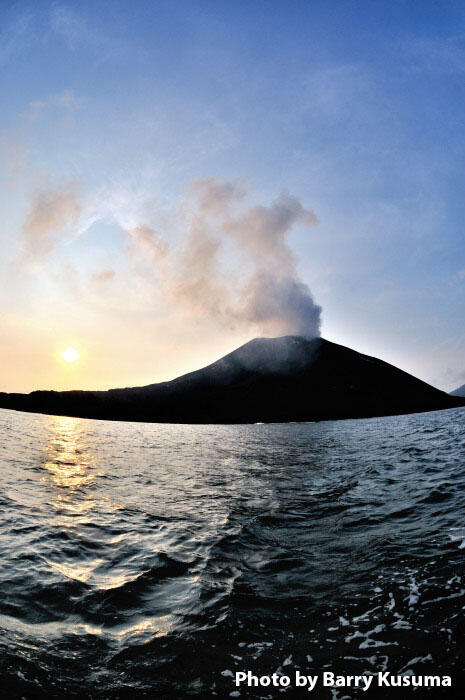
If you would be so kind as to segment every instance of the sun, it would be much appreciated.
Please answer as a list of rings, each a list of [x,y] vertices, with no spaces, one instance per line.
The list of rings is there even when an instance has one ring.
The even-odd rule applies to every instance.
[[[76,349],[72,347],[68,347],[67,349],[62,352],[62,357],[65,362],[72,363],[79,359],[80,356]]]

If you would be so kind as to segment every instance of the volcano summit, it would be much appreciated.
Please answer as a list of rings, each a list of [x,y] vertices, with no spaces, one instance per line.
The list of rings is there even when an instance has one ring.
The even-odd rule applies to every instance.
[[[181,423],[238,423],[308,421],[392,415],[444,409],[465,405],[464,398],[449,395],[383,361],[320,338],[306,339],[299,336],[285,336],[277,338],[258,338],[247,343],[210,365],[170,381],[140,387],[113,389],[106,391],[35,391],[29,394],[14,394],[0,393],[0,407],[24,411],[100,419]]]

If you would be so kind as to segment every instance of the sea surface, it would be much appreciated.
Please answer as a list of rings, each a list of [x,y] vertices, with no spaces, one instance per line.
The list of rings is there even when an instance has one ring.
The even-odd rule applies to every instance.
[[[316,691],[234,687],[233,673],[247,669],[258,675],[333,672],[345,675],[386,671],[412,675],[451,674],[457,691],[465,665],[465,409],[406,416],[301,424],[213,425],[207,426],[122,423],[25,414],[0,409],[0,687],[4,698],[253,698],[298,697],[324,698],[442,696],[440,690],[343,691],[320,688]]]

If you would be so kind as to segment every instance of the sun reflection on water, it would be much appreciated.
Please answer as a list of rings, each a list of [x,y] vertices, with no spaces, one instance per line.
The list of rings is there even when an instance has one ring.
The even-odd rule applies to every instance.
[[[89,556],[89,552],[82,548],[82,544],[89,541],[89,528],[91,528],[93,545],[98,541],[103,551],[110,539],[102,526],[99,536],[95,540],[95,526],[106,523],[121,506],[98,489],[98,478],[104,474],[99,468],[98,451],[90,441],[88,424],[84,421],[70,417],[56,416],[51,418],[45,457],[43,464],[45,471],[43,479],[48,484],[49,502],[53,509],[53,515],[49,520],[49,525],[56,531],[64,530],[72,536],[72,540],[66,540],[66,551],[55,548],[52,557],[47,557],[46,561],[50,569],[64,577],[99,587],[110,588],[122,585],[131,577],[131,572],[109,571],[106,556]]]
[[[123,602],[124,614],[117,615],[114,610],[106,621],[108,603],[102,593],[110,600],[124,600],[125,587],[129,586],[128,590],[143,591],[144,597],[157,594],[156,575],[147,575],[158,566],[158,544],[154,541],[160,532],[148,533],[150,544],[150,557],[146,545],[142,547],[143,533],[127,529],[124,519],[118,513],[123,507],[115,498],[115,493],[102,478],[108,470],[108,464],[105,460],[105,446],[86,420],[57,416],[48,418],[47,442],[42,465],[42,481],[46,485],[48,504],[53,508],[47,522],[47,530],[55,535],[43,558],[49,580],[61,583],[70,580],[84,586],[86,595],[104,620],[103,624],[95,624],[84,617],[67,617],[60,629],[68,634],[99,636],[103,633],[117,645],[141,643],[155,637],[169,634],[178,619],[162,606],[160,610],[136,606],[130,613]],[[115,614],[120,621],[115,625]],[[80,604],[86,606],[82,598]]]
[[[92,456],[87,446],[83,441],[83,436],[77,419],[63,416],[56,416],[53,420],[47,447],[48,459],[44,465],[51,477],[52,484],[58,488],[64,488],[73,491],[94,485],[95,478],[91,471],[92,463]]]
[[[54,508],[59,518],[54,524],[66,527],[81,525],[90,522],[91,518],[90,511],[94,510],[99,502],[95,492],[96,476],[96,455],[95,450],[91,449],[86,438],[85,422],[71,417],[61,416],[54,416],[49,425],[49,432],[45,458],[43,464],[46,474],[44,478],[52,488],[52,498],[50,503]]]

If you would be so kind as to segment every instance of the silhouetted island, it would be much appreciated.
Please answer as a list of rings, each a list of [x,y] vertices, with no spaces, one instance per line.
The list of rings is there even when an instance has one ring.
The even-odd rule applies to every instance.
[[[445,393],[387,363],[320,338],[308,339],[298,336],[285,336],[277,338],[258,338],[247,343],[210,365],[170,381],[140,387],[115,389],[104,391],[35,391],[29,394],[14,394],[0,393],[0,407],[23,411],[101,419],[181,423],[239,423],[307,421],[392,415],[450,408],[465,405],[465,400]]]

